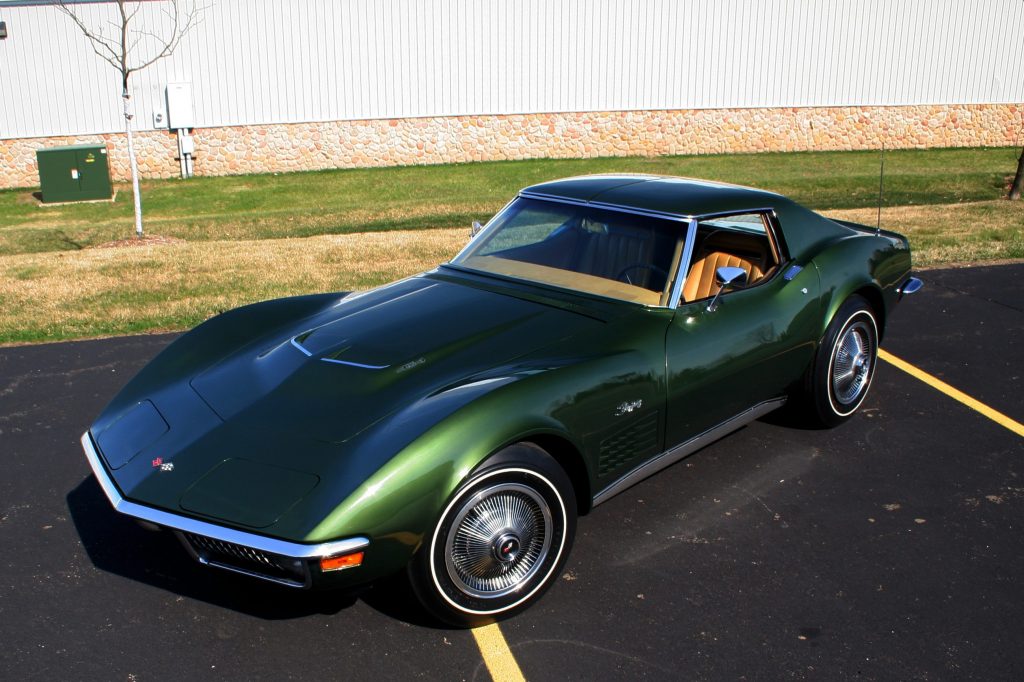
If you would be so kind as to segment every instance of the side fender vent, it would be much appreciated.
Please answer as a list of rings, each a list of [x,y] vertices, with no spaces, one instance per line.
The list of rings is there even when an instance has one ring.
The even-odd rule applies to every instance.
[[[598,471],[598,476],[604,476],[618,469],[625,464],[640,456],[656,453],[658,442],[658,411],[653,411],[601,442],[599,450]]]

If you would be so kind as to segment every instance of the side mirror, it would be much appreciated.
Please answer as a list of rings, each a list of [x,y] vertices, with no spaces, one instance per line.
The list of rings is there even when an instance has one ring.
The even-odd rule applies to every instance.
[[[717,268],[715,275],[717,284],[720,288],[706,308],[708,312],[714,312],[717,308],[718,298],[726,289],[744,285],[747,280],[747,273],[743,268],[737,267],[724,266]]]
[[[470,235],[471,239],[475,237],[483,228],[479,221],[473,221],[471,227]]]

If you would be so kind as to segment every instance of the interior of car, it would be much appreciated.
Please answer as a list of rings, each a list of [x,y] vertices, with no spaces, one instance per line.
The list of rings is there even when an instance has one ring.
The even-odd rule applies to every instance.
[[[634,213],[522,200],[495,231],[463,261],[476,268],[652,305],[662,302],[686,232],[686,222],[650,217]],[[716,269],[727,265],[744,269],[747,280],[738,286],[748,288],[766,280],[781,263],[780,252],[765,215],[755,212],[704,219],[698,223],[692,255],[685,267],[686,275],[679,304],[715,297],[720,287],[716,280]]]
[[[602,212],[598,215],[578,216],[560,225],[543,240],[511,248],[491,251],[487,255],[536,264],[620,282],[659,293],[665,289],[674,253],[674,247],[681,231],[678,224],[671,224],[672,230],[666,229],[653,221],[641,219],[626,213]]]
[[[779,264],[778,250],[761,214],[749,214],[699,223],[694,249],[682,290],[681,303],[687,303],[711,297],[718,293],[719,287],[715,275],[717,268],[729,266],[742,268],[747,276],[744,288],[754,286],[768,278]]]

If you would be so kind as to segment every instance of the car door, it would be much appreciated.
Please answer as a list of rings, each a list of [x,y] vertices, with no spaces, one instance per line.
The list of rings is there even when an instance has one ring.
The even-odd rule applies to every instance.
[[[818,318],[819,285],[817,272],[812,263],[802,267],[788,259],[776,217],[769,210],[704,219],[689,227],[697,230],[683,293],[666,336],[667,406],[666,443],[668,447],[687,441],[755,405],[783,394],[787,387],[799,378],[812,358]],[[726,290],[714,300],[713,272],[699,272],[700,268],[713,270],[722,263],[748,269],[748,285]]]

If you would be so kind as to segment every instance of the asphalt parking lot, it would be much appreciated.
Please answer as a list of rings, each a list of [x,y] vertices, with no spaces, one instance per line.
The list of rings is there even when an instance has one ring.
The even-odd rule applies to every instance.
[[[833,431],[804,430],[774,418],[755,423],[629,490],[581,520],[577,540],[563,577],[534,609],[499,626],[508,648],[502,675],[518,668],[526,679],[1024,679],[1024,437],[887,363],[881,363],[871,393],[857,418]],[[161,335],[0,349],[0,679],[116,680],[209,679],[487,679],[496,657],[473,633],[430,626],[398,586],[386,585],[354,600],[266,586],[193,565],[172,536],[143,530],[111,511],[80,450],[78,437],[117,389],[174,336]],[[924,272],[926,288],[896,310],[883,345],[886,350],[1018,422],[1024,422],[1024,264]]]

